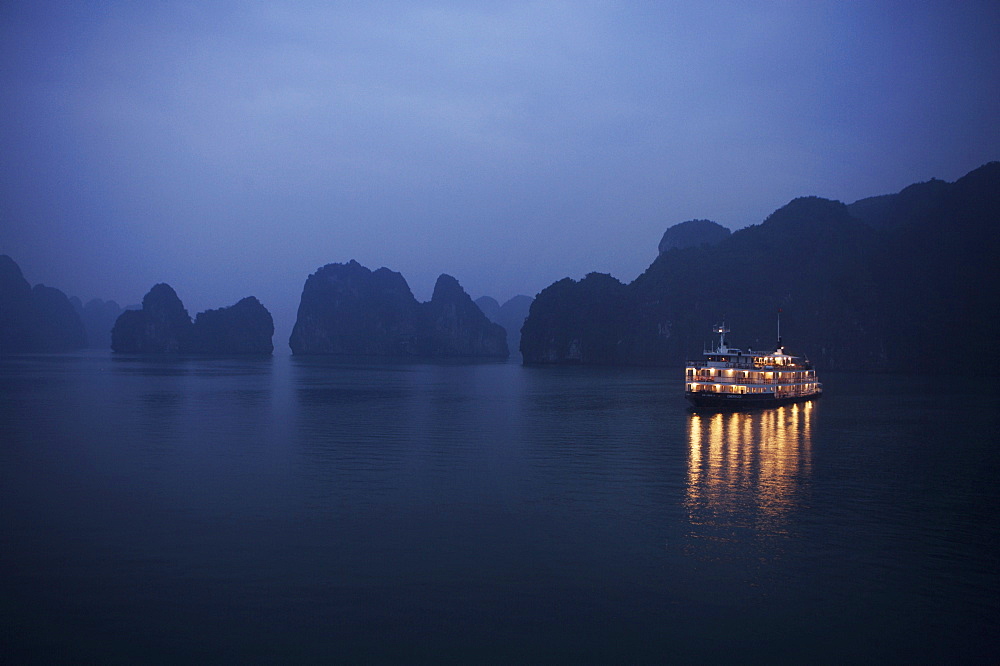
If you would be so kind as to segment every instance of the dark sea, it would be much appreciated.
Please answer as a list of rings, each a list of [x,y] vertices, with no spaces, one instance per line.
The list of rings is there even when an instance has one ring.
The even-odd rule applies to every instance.
[[[955,374],[944,378],[821,373],[827,394],[819,401],[746,414],[694,415],[685,406],[681,369],[529,368],[511,364],[403,363],[300,358],[228,359],[134,357],[95,353],[0,358],[0,565],[3,663],[554,663],[997,663],[1000,659],[1000,382]]]

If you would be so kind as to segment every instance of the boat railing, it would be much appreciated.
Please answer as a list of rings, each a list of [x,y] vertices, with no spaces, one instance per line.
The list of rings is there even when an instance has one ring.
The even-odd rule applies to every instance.
[[[787,370],[796,370],[811,369],[811,365],[800,363],[792,363],[781,365],[734,361],[713,361],[713,363],[719,363],[718,368],[725,369],[766,370],[770,371]],[[685,367],[703,367],[706,363],[703,361],[685,361]]]
[[[686,381],[690,382],[705,383],[750,385],[788,385],[788,386],[805,384],[818,383],[816,375],[785,378],[766,378],[734,377],[701,375],[690,375],[686,377]]]
[[[772,394],[778,397],[790,397],[810,395],[816,395],[822,393],[822,387],[818,382],[815,385],[809,386],[802,384],[779,386],[762,390],[763,394]],[[710,387],[705,385],[700,385],[688,388],[688,392],[695,393],[736,393],[733,389],[734,385],[716,385]]]

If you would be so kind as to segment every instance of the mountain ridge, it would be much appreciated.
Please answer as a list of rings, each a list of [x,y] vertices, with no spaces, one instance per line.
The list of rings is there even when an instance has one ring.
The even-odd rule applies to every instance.
[[[352,260],[345,264],[331,263],[320,268],[306,279],[289,344],[293,355],[344,355],[390,357],[460,357],[506,359],[509,354],[505,330],[488,319],[454,277],[442,273],[437,279],[431,300],[425,303],[418,302],[401,274],[383,267],[373,271]]]
[[[588,276],[580,281],[558,281],[539,294],[526,321],[521,346],[525,364],[576,363],[673,366],[698,352],[714,326],[724,318],[732,331],[733,345],[758,348],[772,344],[777,308],[783,308],[782,335],[793,349],[805,353],[822,369],[910,372],[944,372],[948,362],[938,350],[965,336],[984,346],[990,344],[991,316],[1000,306],[993,266],[1000,247],[1000,162],[990,162],[951,183],[936,181],[912,185],[897,193],[850,204],[818,197],[797,197],[758,224],[742,228],[716,243],[678,248],[660,254],[634,282],[614,288],[619,305],[608,311],[608,283],[599,285]],[[990,359],[976,367],[976,373],[999,374],[1000,362]],[[579,327],[582,314],[587,313],[587,327]]]

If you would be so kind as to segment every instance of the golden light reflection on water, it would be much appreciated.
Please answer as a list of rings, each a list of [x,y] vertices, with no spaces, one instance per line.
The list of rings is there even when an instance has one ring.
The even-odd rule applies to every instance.
[[[689,450],[686,506],[692,526],[724,526],[753,529],[760,534],[784,534],[788,515],[802,500],[803,487],[811,474],[811,438],[813,403],[805,402],[762,411],[690,415],[688,425]]]

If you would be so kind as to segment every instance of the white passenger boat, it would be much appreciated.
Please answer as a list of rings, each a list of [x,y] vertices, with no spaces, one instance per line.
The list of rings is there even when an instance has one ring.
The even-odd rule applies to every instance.
[[[730,331],[723,325],[713,329],[719,336],[717,346],[704,350],[702,359],[687,361],[685,371],[685,396],[696,410],[716,411],[766,408],[799,401],[812,400],[822,396],[822,385],[818,380],[815,370],[806,358],[786,353],[781,341],[779,320],[778,343],[774,351],[743,350],[727,346],[725,337]]]

